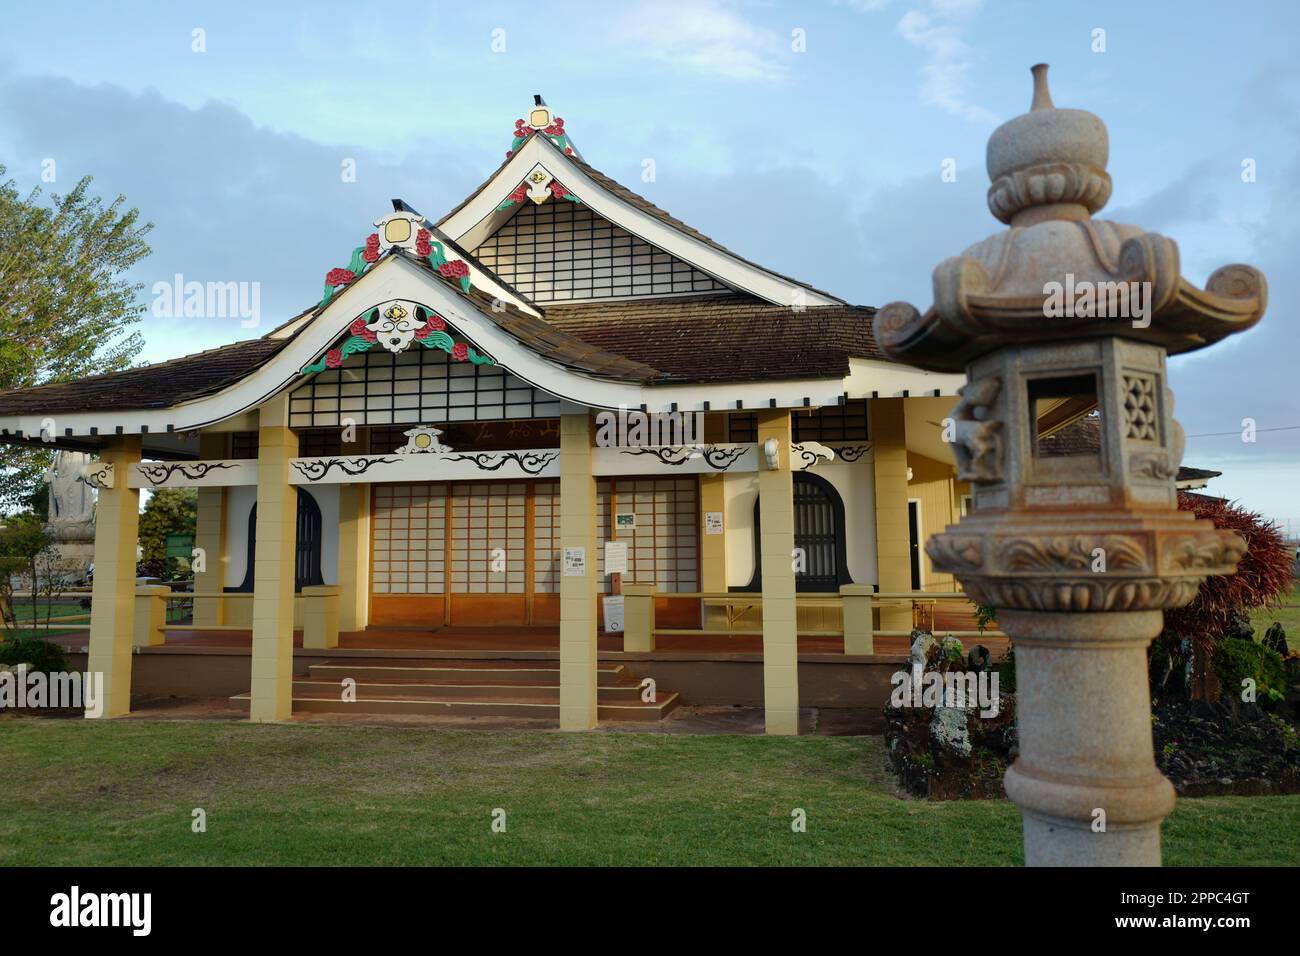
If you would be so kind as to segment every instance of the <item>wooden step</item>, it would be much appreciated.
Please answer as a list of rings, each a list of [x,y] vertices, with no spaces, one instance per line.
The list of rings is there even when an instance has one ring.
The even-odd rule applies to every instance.
[[[509,699],[559,702],[559,683],[508,681],[477,681],[451,682],[427,680],[411,680],[403,676],[382,680],[357,680],[354,688],[358,700],[407,698],[454,700]],[[342,679],[315,677],[308,679],[295,679],[292,686],[293,698],[342,698]],[[598,686],[598,703],[623,703],[640,701],[641,690],[639,684],[627,682],[623,684]]]
[[[386,659],[382,660],[334,661],[310,665],[309,670],[312,677],[325,677],[338,680],[348,677],[358,680],[377,680],[398,679],[405,681],[428,680],[437,682],[460,681],[483,683],[507,681],[559,683],[559,662],[469,661],[400,661]],[[597,668],[597,685],[606,686],[618,683],[626,677],[624,664],[599,664]]]
[[[292,707],[294,713],[335,713],[391,715],[427,715],[528,718],[547,720],[559,720],[559,703],[553,702],[512,699],[440,700],[396,696],[345,702],[338,698],[298,697],[295,691]],[[598,703],[598,719],[605,720],[653,721],[662,719],[679,704],[677,693],[662,694],[656,703]],[[234,695],[230,700],[244,710],[250,706],[250,694]]]

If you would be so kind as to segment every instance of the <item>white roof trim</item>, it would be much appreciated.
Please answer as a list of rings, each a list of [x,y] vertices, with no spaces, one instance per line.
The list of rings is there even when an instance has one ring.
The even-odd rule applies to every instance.
[[[767,382],[644,386],[589,376],[545,359],[510,335],[448,283],[402,257],[387,258],[333,297],[328,307],[288,345],[251,374],[216,394],[166,409],[93,411],[0,417],[0,428],[37,437],[46,418],[55,419],[54,435],[61,438],[68,427],[76,437],[89,435],[92,427],[102,436],[112,436],[120,425],[124,434],[139,434],[146,426],[150,434],[165,434],[170,424],[177,433],[207,427],[245,413],[302,380],[299,370],[321,356],[362,312],[381,302],[399,298],[421,303],[437,312],[478,349],[520,379],[573,404],[594,408],[638,408],[644,404],[649,411],[702,411],[707,403],[712,411],[774,407],[791,408],[837,404],[848,382],[836,377]],[[903,368],[880,363],[886,370]]]
[[[608,192],[543,136],[533,136],[493,177],[472,201],[438,227],[467,249],[474,249],[496,229],[490,220],[500,204],[535,165],[540,164],[592,210],[641,239],[660,248],[729,285],[781,305],[838,305],[842,301],[778,276],[685,233]]]

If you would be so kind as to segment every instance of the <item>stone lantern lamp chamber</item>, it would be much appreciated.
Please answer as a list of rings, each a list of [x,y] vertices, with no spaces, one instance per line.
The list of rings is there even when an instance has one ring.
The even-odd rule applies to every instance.
[[[1228,265],[1214,272],[1203,291],[1182,279],[1176,242],[1135,226],[1093,219],[1111,195],[1107,128],[1090,112],[1054,108],[1042,64],[1035,66],[1031,111],[999,126],[987,143],[988,207],[1007,227],[933,270],[934,304],[923,314],[907,303],[890,303],[875,317],[875,336],[888,355],[913,366],[968,376],[950,422],[960,479],[973,483],[974,511],[925,544],[935,568],[955,575],[973,601],[993,607],[1016,648],[1019,757],[1005,775],[1005,790],[1022,812],[1027,865],[1159,865],[1161,822],[1174,807],[1174,789],[1155,767],[1145,651],[1162,627],[1164,610],[1189,604],[1206,576],[1232,573],[1246,546],[1240,538],[1178,509],[1174,480],[1183,454],[1183,431],[1174,419],[1165,356],[1200,349],[1258,322],[1266,306],[1266,279],[1249,265]],[[1099,444],[1055,442],[1049,433],[1081,418],[1098,418]]]

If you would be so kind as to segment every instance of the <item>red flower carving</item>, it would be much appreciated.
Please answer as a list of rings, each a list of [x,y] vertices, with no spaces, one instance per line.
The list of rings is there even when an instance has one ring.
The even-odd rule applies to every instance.
[[[352,282],[355,278],[355,274],[349,270],[344,268],[334,268],[328,272],[325,278],[326,284],[333,287],[338,287]]]
[[[421,258],[427,258],[431,253],[431,244],[426,240],[418,240],[416,246],[416,254]]]
[[[458,260],[451,260],[439,266],[438,271],[444,278],[453,279],[458,279],[469,275],[469,269],[465,262]]]
[[[431,314],[426,324],[429,329],[435,331],[441,331],[446,329],[446,322],[439,316]]]
[[[462,362],[468,360],[468,346],[463,343],[458,343],[453,348],[451,353],[454,359]]]
[[[352,335],[359,336],[363,336],[367,330],[365,321],[361,318],[357,318],[350,326],[350,331]]]
[[[417,242],[422,241],[429,241],[431,238],[431,234],[427,228],[420,228],[417,232]]]
[[[332,349],[327,352],[326,359],[326,364],[328,368],[337,368],[342,364],[343,358],[342,353],[340,349]]]
[[[372,249],[367,247],[362,253],[363,260],[369,263],[373,263],[379,258],[380,254],[379,250],[376,248]]]
[[[552,123],[563,132],[564,122],[563,118],[555,117]]]
[[[565,147],[565,154],[570,156],[574,155],[574,150],[570,147]]]
[[[366,249],[376,249],[379,247],[380,241],[379,237],[377,233],[372,233],[367,238],[365,243]]]
[[[509,201],[516,203],[522,203],[527,197],[527,188],[525,185],[521,184],[507,197]]]
[[[549,186],[549,188],[554,198],[558,200],[569,194],[569,190],[560,183],[558,181],[552,180]]]

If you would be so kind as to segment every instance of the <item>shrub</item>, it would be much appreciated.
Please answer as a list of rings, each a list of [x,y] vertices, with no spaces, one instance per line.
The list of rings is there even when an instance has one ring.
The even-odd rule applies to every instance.
[[[1234,574],[1207,577],[1190,605],[1165,612],[1165,625],[1159,642],[1162,659],[1160,668],[1152,667],[1153,682],[1162,690],[1159,670],[1165,678],[1187,673],[1193,696],[1214,698],[1218,693],[1213,686],[1217,673],[1213,663],[1215,648],[1227,634],[1241,630],[1237,623],[1247,609],[1271,605],[1290,588],[1293,577],[1293,558],[1278,527],[1257,514],[1220,499],[1179,491],[1179,507],[1213,523],[1217,529],[1234,531],[1244,539],[1247,547]],[[1181,686],[1183,681],[1170,681],[1167,686]]]
[[[12,636],[0,642],[0,665],[15,666],[24,662],[31,671],[44,673],[65,672],[70,669],[66,651],[59,644],[41,638]]]
[[[1256,701],[1264,710],[1272,710],[1285,696],[1288,686],[1286,669],[1281,657],[1275,652],[1251,640],[1228,636],[1217,643],[1212,663],[1215,673],[1222,683],[1226,694],[1239,695],[1243,692],[1243,680],[1250,679],[1254,681]]]

